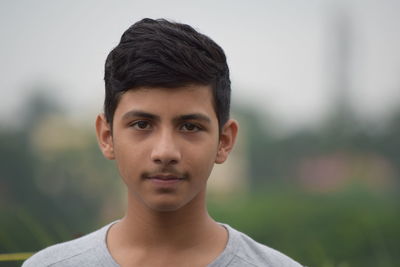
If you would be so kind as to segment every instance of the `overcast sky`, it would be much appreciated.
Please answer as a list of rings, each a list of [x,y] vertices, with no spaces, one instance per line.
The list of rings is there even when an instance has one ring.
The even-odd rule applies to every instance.
[[[363,0],[355,1],[319,0],[201,1],[104,1],[95,0],[79,1],[9,1],[0,1],[0,57],[1,89],[0,122],[8,120],[20,109],[24,99],[32,91],[35,84],[46,84],[56,90],[54,94],[75,114],[86,114],[90,116],[101,110],[104,93],[103,76],[104,61],[108,53],[117,43],[123,31],[136,21],[145,17],[157,18],[162,17],[189,24],[212,38],[223,47],[228,57],[233,85],[233,98],[235,103],[257,106],[265,113],[269,112],[287,125],[296,125],[320,119],[331,106],[331,101],[336,96],[330,80],[336,78],[332,66],[341,66],[336,54],[339,33],[335,27],[335,14],[348,14],[349,30],[345,42],[349,42],[349,71],[350,79],[348,95],[355,108],[367,117],[375,118],[383,115],[400,104],[400,0]]]

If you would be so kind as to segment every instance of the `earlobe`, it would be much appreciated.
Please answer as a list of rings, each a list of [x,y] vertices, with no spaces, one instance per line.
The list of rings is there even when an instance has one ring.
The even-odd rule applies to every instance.
[[[112,133],[110,124],[108,123],[104,115],[105,114],[99,114],[96,119],[96,130],[97,138],[99,146],[102,151],[103,155],[108,159],[112,160],[115,159],[113,144]]]
[[[215,163],[220,164],[226,161],[226,158],[227,160],[229,154],[232,150],[236,141],[236,137],[238,132],[238,125],[237,121],[233,120],[228,120],[223,127],[221,131],[219,145],[216,158]]]

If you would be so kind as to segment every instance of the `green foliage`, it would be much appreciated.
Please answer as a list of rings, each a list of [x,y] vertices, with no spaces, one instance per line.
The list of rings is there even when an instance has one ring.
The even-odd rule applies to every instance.
[[[398,195],[375,195],[355,188],[344,192],[333,194],[308,194],[282,187],[274,187],[246,195],[233,197],[225,202],[214,199],[209,200],[209,209],[212,216],[221,222],[225,222],[249,235],[258,241],[285,253],[307,266],[394,266],[400,259],[398,252],[399,248],[400,230],[397,223],[400,218],[399,199]]]
[[[4,164],[1,169],[0,220],[0,253],[31,251],[35,251],[55,243],[71,239],[89,231],[103,220],[102,215],[102,208],[106,202],[114,199],[118,196],[119,190],[118,179],[112,180],[106,179],[106,175],[112,174],[111,166],[103,163],[96,146],[94,144],[88,147],[67,151],[59,151],[51,155],[51,165],[49,160],[35,154],[27,140],[27,136],[18,131],[7,133],[3,132],[0,136],[0,159]],[[107,191],[114,193],[114,197],[107,197],[101,196]],[[56,179],[65,179],[57,190]],[[90,186],[87,175],[97,179]],[[85,166],[87,159],[89,163]]]
[[[35,97],[33,103],[28,105],[27,109],[31,112],[20,128],[0,128],[0,231],[0,253],[33,252],[53,244],[75,238],[92,230],[110,220],[117,214],[121,214],[121,206],[118,200],[121,193],[118,175],[113,165],[105,160],[98,149],[94,134],[87,134],[85,129],[76,128],[61,115],[56,113],[49,105],[43,104],[40,97]],[[59,123],[63,127],[61,131],[54,127],[54,122]],[[113,210],[105,212],[107,205],[114,206]],[[74,143],[73,135],[79,137],[78,145]]]

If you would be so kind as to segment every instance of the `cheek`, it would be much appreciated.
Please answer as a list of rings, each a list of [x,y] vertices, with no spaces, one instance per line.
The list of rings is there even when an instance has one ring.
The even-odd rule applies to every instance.
[[[217,151],[217,145],[215,144],[208,144],[210,145],[205,145],[190,149],[191,157],[189,161],[190,169],[195,172],[193,175],[198,175],[207,179],[210,174],[215,162]],[[210,149],[205,149],[205,148],[209,148]]]
[[[132,177],[138,176],[141,170],[137,167],[144,164],[145,159],[145,155],[143,155],[143,146],[135,146],[130,143],[116,142],[114,148],[115,158],[120,175],[126,184],[132,181]]]

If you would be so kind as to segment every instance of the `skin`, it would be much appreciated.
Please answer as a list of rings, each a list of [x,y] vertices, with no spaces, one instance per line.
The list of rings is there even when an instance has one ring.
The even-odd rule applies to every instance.
[[[112,128],[107,122],[103,114],[98,115],[96,122],[96,129],[99,145],[105,157],[116,161],[121,176],[127,187],[128,195],[127,211],[123,219],[112,226],[107,235],[107,244],[112,257],[122,266],[189,266],[206,266],[216,258],[224,250],[228,238],[226,230],[218,224],[208,215],[205,198],[207,180],[215,163],[223,163],[227,158],[234,145],[239,125],[233,120],[228,121],[219,132],[217,116],[213,107],[212,92],[210,86],[191,85],[178,88],[139,88],[128,91],[122,95],[114,115]]]

